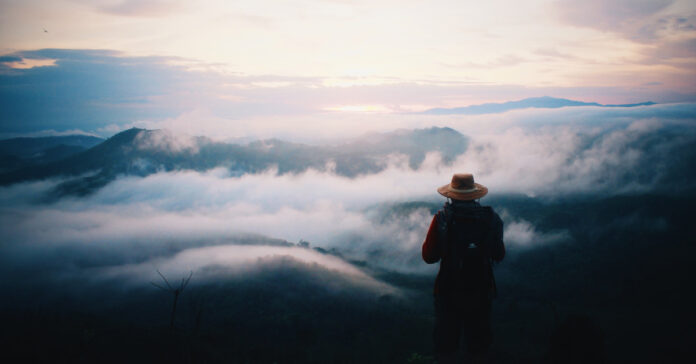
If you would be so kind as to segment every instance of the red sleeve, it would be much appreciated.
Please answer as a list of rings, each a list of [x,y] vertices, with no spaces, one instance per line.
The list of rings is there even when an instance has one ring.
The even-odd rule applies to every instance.
[[[433,264],[440,260],[440,250],[438,246],[437,235],[437,215],[435,215],[432,220],[425,240],[422,247],[422,257],[425,262],[429,264]]]

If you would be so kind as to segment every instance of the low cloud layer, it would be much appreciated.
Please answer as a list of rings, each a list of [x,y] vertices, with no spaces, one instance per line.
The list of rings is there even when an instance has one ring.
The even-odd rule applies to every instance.
[[[356,289],[373,294],[398,293],[396,289],[370,276],[381,271],[433,275],[438,266],[423,264],[419,252],[434,209],[445,201],[434,190],[449,181],[453,172],[472,172],[491,192],[482,202],[493,201],[505,222],[505,240],[511,254],[564,243],[578,244],[568,227],[544,224],[538,215],[517,215],[523,209],[505,206],[504,196],[521,196],[538,202],[654,193],[667,194],[693,190],[694,182],[689,170],[696,141],[691,104],[630,110],[524,111],[496,116],[450,119],[452,126],[469,136],[467,150],[453,161],[445,162],[438,153],[429,153],[416,169],[404,155],[393,154],[384,158],[385,169],[351,178],[336,174],[331,168],[281,174],[275,169],[240,175],[222,166],[203,172],[185,170],[155,173],[145,177],[122,176],[84,197],[64,197],[47,203],[45,198],[62,180],[47,180],[0,187],[0,273],[15,278],[8,284],[23,289],[24,294],[45,283],[55,288],[72,281],[74,287],[96,287],[102,282],[118,282],[117,286],[142,288],[157,279],[155,268],[178,280],[192,270],[198,282],[212,282],[218,279],[250,276],[292,262],[290,266],[344,277],[339,285],[332,279],[316,281],[338,291]],[[196,139],[172,132],[160,134],[158,140],[138,140],[139,146],[175,153],[196,153]]]
[[[196,272],[196,284],[208,284],[221,280],[251,276],[256,272],[282,264],[284,259],[310,267],[314,266],[343,276],[347,282],[337,283],[337,287],[349,283],[362,289],[379,293],[397,293],[396,289],[371,277],[354,266],[334,256],[319,253],[311,249],[299,247],[289,247],[226,244],[215,246],[208,246],[185,249],[172,256],[162,256],[138,263],[108,266],[96,270],[93,279],[124,281],[132,285],[144,286],[151,282],[160,282],[159,272],[166,277],[175,278],[175,282]]]
[[[4,238],[2,249],[10,267],[14,265],[11,255],[27,256],[16,264],[32,264],[48,260],[61,265],[60,251],[89,251],[85,259],[111,264],[141,264],[153,258],[204,245],[238,244],[242,237],[260,236],[292,242],[309,241],[311,246],[338,252],[347,259],[369,261],[373,266],[408,272],[425,272],[434,269],[420,263],[419,248],[431,218],[429,208],[406,208],[398,204],[411,201],[444,201],[435,192],[435,188],[446,183],[454,172],[470,171],[491,190],[491,195],[514,194],[547,198],[582,195],[640,193],[669,185],[675,156],[688,151],[696,138],[693,128],[680,119],[629,119],[630,111],[622,111],[621,117],[609,117],[605,124],[593,118],[583,123],[568,124],[537,121],[557,114],[539,113],[535,123],[522,118],[505,128],[480,127],[466,152],[450,164],[444,163],[437,153],[430,153],[417,170],[409,167],[407,158],[393,154],[386,162],[389,166],[380,172],[351,178],[336,175],[330,170],[278,175],[275,169],[236,177],[223,167],[202,173],[193,171],[161,172],[145,177],[122,177],[85,197],[68,197],[49,204],[41,203],[41,197],[61,181],[43,181],[0,188],[0,231]],[[528,221],[504,214],[509,245],[527,246],[564,240],[568,237],[561,231],[541,232]],[[167,140],[150,141],[149,148],[183,148],[196,143],[178,144]],[[384,219],[385,206],[392,206],[392,218]]]
[[[506,225],[504,231],[505,242],[507,246],[526,248],[537,247],[545,244],[571,240],[571,238],[567,231],[556,231],[544,233],[539,232],[529,221],[523,220],[511,220]]]
[[[137,149],[163,151],[169,153],[179,153],[184,152],[192,154],[198,153],[199,147],[196,138],[183,134],[175,135],[171,130],[163,130],[157,133],[141,133],[136,136],[135,144]]]

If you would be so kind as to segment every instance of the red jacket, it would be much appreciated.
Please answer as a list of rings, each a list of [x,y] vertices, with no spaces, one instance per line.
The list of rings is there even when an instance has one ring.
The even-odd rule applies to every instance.
[[[422,257],[425,262],[429,264],[435,263],[441,260],[443,247],[444,242],[440,239],[438,232],[439,219],[444,216],[441,210],[434,216],[432,220],[424,242],[422,246]],[[489,243],[491,247],[491,259],[496,262],[501,262],[505,255],[505,249],[503,239],[503,225],[502,221],[497,213],[493,213],[493,217],[490,228],[492,229],[491,239]],[[441,272],[439,272],[435,282],[434,295],[442,292],[443,288],[441,282]]]

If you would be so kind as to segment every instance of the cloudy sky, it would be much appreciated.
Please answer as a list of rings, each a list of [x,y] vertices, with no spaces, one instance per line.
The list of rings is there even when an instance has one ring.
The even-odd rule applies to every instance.
[[[680,102],[696,100],[696,3],[686,0],[550,1],[546,0],[506,1],[360,1],[337,0],[251,1],[84,0],[24,1],[0,0],[0,133],[7,135],[53,130],[62,131],[77,129],[106,136],[127,126],[170,120],[189,123],[205,120],[207,125],[254,122],[255,118],[333,116],[337,114],[380,114],[419,111],[434,107],[454,107],[486,102],[499,102],[544,95],[604,103],[655,102]]]

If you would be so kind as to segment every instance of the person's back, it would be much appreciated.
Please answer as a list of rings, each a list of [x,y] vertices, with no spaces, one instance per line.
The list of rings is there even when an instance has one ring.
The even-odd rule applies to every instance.
[[[423,247],[422,254],[425,262],[431,264],[440,261],[440,268],[434,287],[436,321],[434,335],[436,353],[440,362],[451,362],[455,360],[461,335],[465,337],[468,351],[474,359],[485,357],[491,342],[490,315],[491,300],[497,294],[492,269],[493,262],[500,262],[505,256],[502,221],[491,207],[481,206],[476,200],[487,194],[487,188],[473,182],[473,176],[469,174],[455,174],[450,184],[440,187],[438,192],[451,200],[434,216]]]

